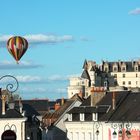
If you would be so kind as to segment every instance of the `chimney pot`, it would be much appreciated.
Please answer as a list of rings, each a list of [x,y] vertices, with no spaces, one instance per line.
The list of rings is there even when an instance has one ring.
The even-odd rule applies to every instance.
[[[116,108],[116,101],[115,92],[113,92],[112,95],[112,109],[115,110]]]
[[[5,115],[6,108],[5,107],[6,96],[4,95],[3,94],[1,98],[2,100],[2,115]]]

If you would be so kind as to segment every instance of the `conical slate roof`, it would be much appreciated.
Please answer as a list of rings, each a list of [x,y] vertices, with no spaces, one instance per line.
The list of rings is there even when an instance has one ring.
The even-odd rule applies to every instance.
[[[88,79],[90,80],[90,77],[87,71],[88,70],[84,70],[81,76],[81,78]]]
[[[86,70],[88,65],[87,60],[85,60],[83,65],[83,69],[85,69]]]

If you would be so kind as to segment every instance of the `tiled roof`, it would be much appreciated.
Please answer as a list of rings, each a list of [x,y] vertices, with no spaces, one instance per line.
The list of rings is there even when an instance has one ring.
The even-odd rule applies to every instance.
[[[64,104],[64,106],[63,104],[60,108],[50,115],[50,113],[48,112],[44,115],[43,119],[56,119],[56,120],[67,110],[65,109],[69,109],[67,108],[76,100],[69,99],[71,100],[67,100]]]

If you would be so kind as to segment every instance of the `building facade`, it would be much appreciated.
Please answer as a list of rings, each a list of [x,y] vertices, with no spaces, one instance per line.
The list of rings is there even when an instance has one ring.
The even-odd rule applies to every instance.
[[[92,61],[87,61],[85,60],[83,67],[83,71],[80,77],[74,77],[70,78],[70,83],[68,87],[68,98],[71,98],[72,96],[80,91],[82,91],[84,96],[87,97],[90,95],[90,87],[94,87],[92,86],[99,87],[103,87],[108,88],[109,91],[109,86],[112,90],[112,87],[116,87],[116,86],[128,88],[128,89],[135,88],[140,88],[140,60],[134,61],[119,61],[114,62],[102,61],[102,63],[100,64],[96,64],[96,62]]]
[[[140,138],[140,106],[139,108],[140,100],[140,94],[139,92],[137,93],[129,91],[124,91],[118,92],[114,91],[116,92],[108,92],[95,106],[91,106],[91,97],[89,97],[79,106],[81,107],[75,107],[69,111],[68,112],[69,116],[65,123],[67,130],[67,136],[69,140],[139,140]]]

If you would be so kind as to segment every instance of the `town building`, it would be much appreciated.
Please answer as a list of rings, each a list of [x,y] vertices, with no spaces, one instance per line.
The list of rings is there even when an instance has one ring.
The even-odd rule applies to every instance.
[[[140,101],[140,92],[124,91],[115,91],[111,92],[107,92],[106,94],[100,101],[95,104],[92,103],[93,98],[90,95],[79,107],[75,107],[68,111],[68,118],[65,122],[65,124],[67,131],[67,139],[72,140],[138,140],[140,137],[140,105],[139,107]]]
[[[66,100],[62,99],[60,104],[59,102],[55,104],[55,110],[53,113],[51,110],[46,113],[43,118],[43,127],[44,131],[43,140],[54,140],[58,139],[62,140],[66,140],[67,132],[64,122],[68,117],[67,112],[68,111],[74,107],[79,106],[80,106],[83,100],[80,96],[81,96],[81,94],[80,92],[78,96],[78,94],[74,95],[71,99]]]
[[[1,125],[0,130],[0,134],[1,140],[42,140],[42,134],[40,126],[40,121],[37,117],[38,113],[39,114],[33,107],[28,104],[23,104],[21,99],[20,99],[17,101],[15,101],[11,93],[10,93],[6,90],[1,90],[0,93],[0,99],[1,97],[0,104],[0,123]]]

